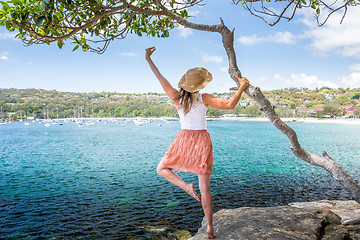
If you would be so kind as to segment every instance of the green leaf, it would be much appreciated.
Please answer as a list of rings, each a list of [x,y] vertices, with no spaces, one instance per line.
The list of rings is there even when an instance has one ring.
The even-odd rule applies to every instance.
[[[21,5],[23,5],[22,1],[18,0],[11,0],[11,2],[15,5],[23,6]]]
[[[12,29],[12,24],[10,22],[6,22],[5,25],[6,29],[10,31],[11,27]]]
[[[2,1],[0,1],[0,2],[2,5],[2,9],[5,11],[7,11],[10,7],[8,4]]]
[[[169,37],[169,31],[165,30],[164,33],[164,37]]]
[[[318,14],[320,14],[320,9],[318,7],[316,10],[316,14],[320,15]]]
[[[86,44],[82,46],[82,49],[85,53],[89,48],[90,47]]]
[[[45,10],[46,5],[44,1],[43,0],[40,4],[40,8],[41,10]]]
[[[78,49],[79,47],[79,45],[76,45],[72,51],[74,51]]]
[[[62,40],[59,40],[58,42],[58,46],[61,50],[64,44]]]
[[[43,24],[46,19],[44,16],[42,16],[38,18],[36,22],[37,26],[39,26]]]

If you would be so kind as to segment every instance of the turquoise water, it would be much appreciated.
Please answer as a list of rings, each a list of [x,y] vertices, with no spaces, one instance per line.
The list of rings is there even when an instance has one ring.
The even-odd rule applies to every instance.
[[[179,129],[179,122],[170,122],[166,124],[159,120],[137,127],[131,122],[124,126],[112,123],[97,122],[92,126],[79,127],[74,123],[67,123],[62,126],[52,125],[46,129],[43,124],[31,123],[29,127],[20,122],[16,122],[0,127],[0,239],[9,239],[155,239],[180,229],[185,229],[194,234],[200,226],[203,216],[201,205],[186,194],[157,175],[155,171],[157,165]],[[326,171],[296,158],[290,150],[287,138],[268,122],[208,121],[208,129],[214,145],[214,171],[211,182],[215,211],[221,209],[248,206],[268,206],[281,205],[296,201],[309,201],[323,199],[349,199],[349,195],[329,175]],[[297,131],[300,142],[304,148],[320,155],[324,150],[360,184],[360,177],[358,173],[360,168],[359,147],[360,126],[325,124],[294,123],[290,125]],[[197,184],[197,176],[190,173],[178,173],[187,181]],[[154,227],[167,227],[166,231],[158,233],[149,230],[149,226]]]

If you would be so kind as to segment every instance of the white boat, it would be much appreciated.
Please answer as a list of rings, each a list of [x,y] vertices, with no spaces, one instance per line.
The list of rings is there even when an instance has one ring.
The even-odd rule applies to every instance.
[[[29,126],[29,123],[27,121],[27,116],[25,114],[25,120],[24,125]]]
[[[88,126],[90,126],[94,125],[94,122],[93,121],[87,121],[84,123]]]
[[[45,127],[50,127],[51,124],[48,122],[46,124],[45,122]]]
[[[6,119],[5,121],[2,109],[2,105],[1,108],[1,112],[0,125],[6,125]]]
[[[149,120],[145,119],[137,118],[138,119],[134,119],[133,121],[135,125],[140,126],[145,125],[143,124],[149,123]]]

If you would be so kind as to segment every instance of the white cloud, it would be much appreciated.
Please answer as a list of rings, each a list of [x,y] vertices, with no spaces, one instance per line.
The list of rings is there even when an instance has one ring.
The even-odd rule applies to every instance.
[[[296,37],[291,33],[286,31],[284,32],[277,32],[274,34],[263,37],[259,37],[255,34],[251,36],[243,36],[238,38],[238,41],[243,44],[246,45],[254,45],[263,42],[270,42],[288,44],[295,44],[296,42]]]
[[[202,53],[202,60],[206,62],[214,62],[219,63],[223,62],[223,58],[221,56],[211,55],[207,55],[209,54]]]
[[[33,63],[30,61],[25,64],[30,65]]]
[[[291,74],[290,79],[291,77],[289,84],[294,84],[295,87],[306,87],[311,89],[315,89],[317,87],[325,87],[338,88],[338,85],[329,81],[323,81],[319,80],[317,76],[313,75],[308,76],[304,73],[299,73],[301,74]]]
[[[5,51],[3,52],[2,52],[0,56],[0,60],[8,60],[8,56],[6,55],[10,54],[6,51]]]
[[[270,40],[272,37],[272,41],[279,43],[290,44],[295,44],[296,42],[295,36],[291,33],[286,31],[287,32],[278,32],[270,37]]]
[[[351,7],[348,11],[346,15],[342,24],[340,24],[342,16],[343,16],[341,12],[337,12],[333,13],[326,23],[326,24],[321,27],[317,27],[316,22],[314,22],[312,14],[307,13],[303,12],[303,19],[300,21],[308,27],[304,34],[307,38],[311,40],[310,47],[320,53],[333,53],[347,57],[355,57],[360,58],[360,21],[358,21],[358,17],[360,14],[360,8]]]
[[[186,38],[194,33],[193,32],[191,29],[183,27],[182,25],[178,25],[180,26],[177,28],[179,31],[179,35],[184,38]]]
[[[228,68],[226,67],[221,67],[220,70],[222,72],[228,73]]]
[[[188,10],[189,16],[196,16],[201,12],[198,10],[190,10],[189,12]]]
[[[350,71],[351,70],[356,71],[360,71],[360,63],[355,63],[349,66]]]
[[[260,38],[255,34],[251,36],[243,36],[238,38],[238,41],[243,44],[246,45],[254,45],[258,43],[263,41],[263,38]]]
[[[19,39],[15,38],[16,34],[14,33],[9,33],[5,32],[7,33],[0,33],[0,39],[8,39],[17,40]]]
[[[258,84],[261,87],[267,89],[276,89],[294,87],[298,88],[303,87],[305,87],[311,89],[315,89],[316,87],[320,88],[325,86],[333,88],[337,88],[340,87],[336,84],[332,82],[328,81],[323,81],[319,80],[317,76],[313,75],[306,75],[305,73],[302,73],[298,74],[292,74],[288,77],[281,76],[280,74],[276,74],[269,78],[265,77],[258,78],[250,81],[254,83],[254,85]]]
[[[360,87],[360,72],[354,72],[347,76],[343,76],[340,80],[340,81],[344,87],[356,88]]]
[[[127,56],[132,57],[137,56],[137,54],[132,52],[121,52],[120,54],[123,56]]]

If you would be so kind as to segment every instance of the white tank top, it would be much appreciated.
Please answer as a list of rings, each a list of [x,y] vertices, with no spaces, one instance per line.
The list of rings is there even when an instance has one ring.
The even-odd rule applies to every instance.
[[[202,130],[206,129],[206,116],[207,108],[202,101],[202,94],[199,93],[198,101],[194,102],[189,112],[184,116],[184,113],[183,108],[177,109],[178,113],[180,117],[181,129],[198,130]]]

